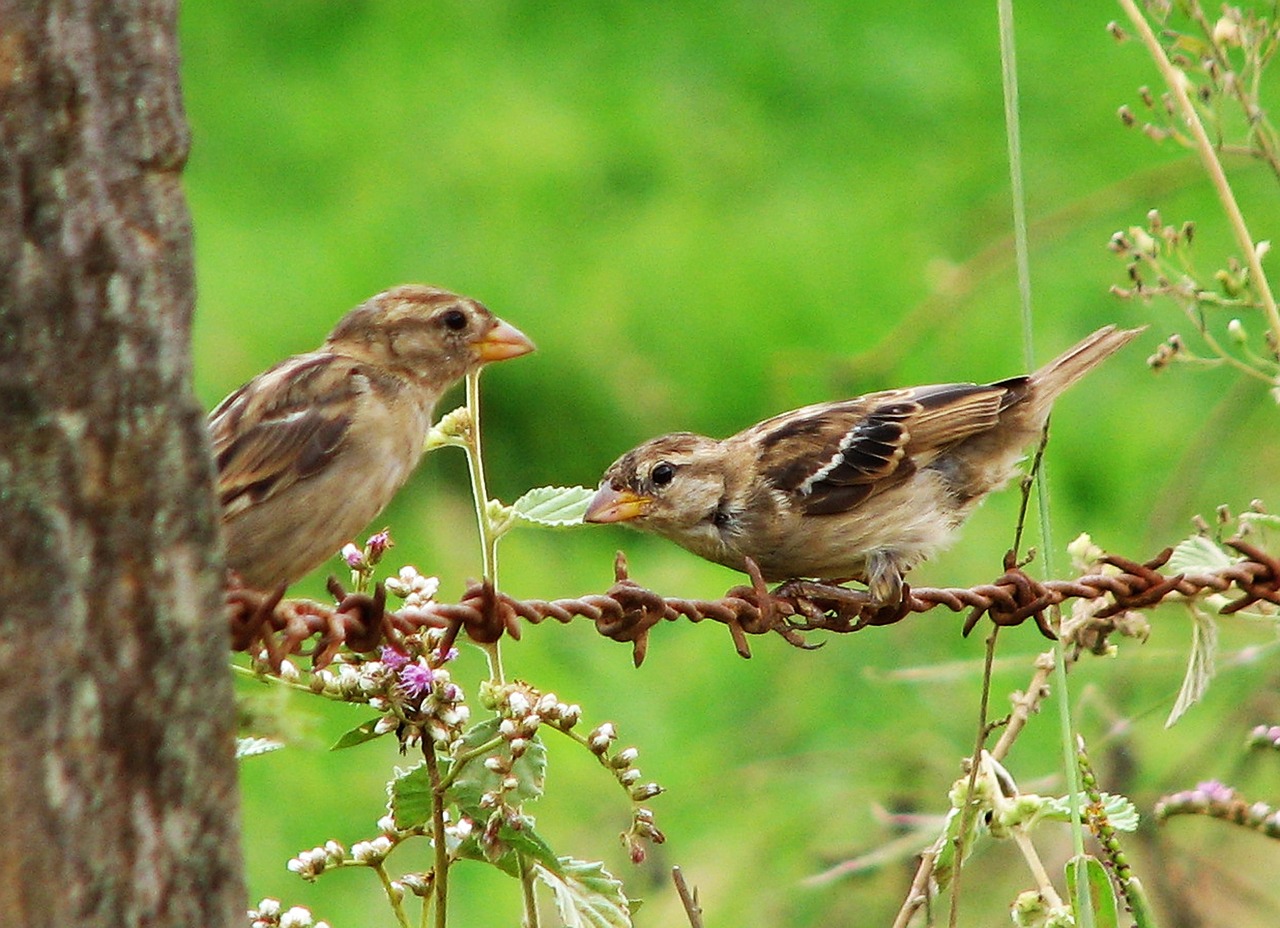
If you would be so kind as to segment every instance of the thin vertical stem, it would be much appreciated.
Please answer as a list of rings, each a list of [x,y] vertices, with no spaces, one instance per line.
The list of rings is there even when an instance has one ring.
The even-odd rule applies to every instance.
[[[497,539],[488,517],[488,496],[481,448],[479,368],[468,374],[466,381],[466,403],[470,418],[467,439],[464,449],[467,457],[482,551],[484,577],[497,588],[498,580]],[[486,653],[490,678],[497,683],[505,679],[499,641],[482,646]]]
[[[1032,329],[1033,316],[1023,170],[1022,164],[1018,90],[1013,9],[1013,0],[997,0],[1001,42],[1001,58],[1013,213],[1014,233],[1025,361],[1028,369],[1034,368]],[[1084,853],[1084,831],[1081,814],[1079,775],[1074,751],[1075,737],[1066,674],[1065,648],[1060,638],[1055,645],[1054,679],[1059,701],[1060,740],[1072,822],[1071,829],[1074,850],[1077,857]],[[1049,576],[1053,576],[1053,544],[1049,508],[1049,499],[1045,475],[1042,470],[1036,483],[1044,569]],[[1076,915],[1082,928],[1092,928],[1095,919],[1087,898]],[[1061,628],[1060,613],[1055,609],[1056,624]]]

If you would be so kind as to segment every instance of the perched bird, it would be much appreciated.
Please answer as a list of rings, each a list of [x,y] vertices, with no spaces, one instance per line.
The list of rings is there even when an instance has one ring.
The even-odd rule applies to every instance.
[[[1058,395],[1141,332],[1107,326],[1033,373],[985,385],[958,383],[891,390],[842,401],[820,403],[778,415],[721,441],[683,431],[655,438],[626,453],[607,469],[586,513],[585,522],[620,522],[664,537],[713,562],[743,571],[750,557],[767,581],[808,578],[839,582],[857,580],[866,584],[872,603],[885,606],[901,603],[904,574],[948,543],[960,524],[987,494],[1012,478],[1027,446],[1037,440]]]
[[[227,397],[210,413],[208,423],[216,461],[228,566],[250,587],[267,591],[296,581],[331,556],[381,512],[418,463],[436,403],[449,387],[483,363],[517,357],[534,350],[531,340],[474,300],[428,286],[401,285],[374,296],[344,315],[318,350],[289,358],[261,374]]]

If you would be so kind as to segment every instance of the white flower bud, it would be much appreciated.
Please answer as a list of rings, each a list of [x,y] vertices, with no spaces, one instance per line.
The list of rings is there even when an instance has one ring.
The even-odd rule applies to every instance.
[[[273,918],[279,915],[281,910],[281,903],[277,900],[273,898],[264,898],[258,905],[256,910],[259,915]]]
[[[388,715],[380,718],[375,725],[375,734],[383,734],[395,730],[399,724],[399,719],[393,715]]]
[[[312,928],[312,913],[304,907],[294,906],[280,916],[279,922],[280,928]]]

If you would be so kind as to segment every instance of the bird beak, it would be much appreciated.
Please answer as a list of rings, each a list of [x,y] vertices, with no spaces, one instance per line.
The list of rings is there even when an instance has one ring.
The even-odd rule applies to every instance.
[[[535,347],[532,341],[515,327],[501,320],[497,320],[497,324],[477,342],[480,361],[485,363],[515,358],[533,351]]]
[[[590,501],[582,521],[589,523],[609,523],[630,521],[647,514],[653,501],[650,497],[642,496],[626,489],[617,489],[607,485],[602,485]]]

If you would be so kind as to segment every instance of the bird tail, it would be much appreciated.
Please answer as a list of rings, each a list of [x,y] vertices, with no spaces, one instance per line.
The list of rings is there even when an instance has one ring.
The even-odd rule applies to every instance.
[[[1090,371],[1144,331],[1146,327],[1130,329],[1120,329],[1113,325],[1108,325],[1096,331],[1062,354],[1037,370],[1030,376],[1037,405],[1047,410],[1055,398]]]

